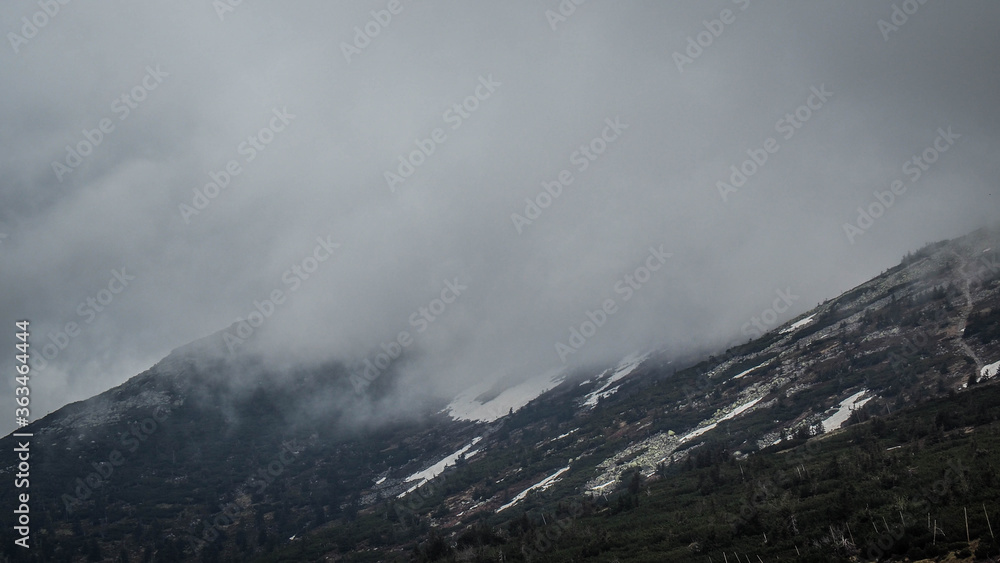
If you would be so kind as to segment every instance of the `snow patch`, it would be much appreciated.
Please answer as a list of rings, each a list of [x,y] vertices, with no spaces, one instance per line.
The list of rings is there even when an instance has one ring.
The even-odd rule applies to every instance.
[[[558,440],[567,437],[572,434],[579,430],[579,428],[577,428],[556,437],[555,440]]]
[[[441,474],[449,465],[454,465],[457,460],[468,450],[482,439],[482,437],[476,437],[470,443],[424,470],[415,473],[403,480],[405,482],[417,481],[418,482],[396,497],[400,498],[422,486],[425,483]]]
[[[732,377],[732,379],[739,379],[745,376],[751,372],[757,369],[766,366],[774,359],[772,358],[756,366],[746,370]]]
[[[750,409],[762,400],[764,396],[760,396],[755,399],[751,400],[736,407],[720,418],[717,421],[691,431],[680,439],[681,444],[700,436],[715,428],[718,423],[734,418],[740,415]]]
[[[717,426],[717,423],[711,423],[706,426],[696,429],[683,436],[680,440],[680,443],[684,443],[690,440],[702,435],[707,432],[713,429]]]
[[[720,422],[734,418],[745,412],[754,406],[764,398],[761,396],[737,407],[724,416],[719,420]]]
[[[527,380],[504,391],[494,398],[484,403],[479,402],[476,397],[489,390],[493,382],[485,382],[468,389],[457,396],[442,412],[447,412],[454,420],[462,420],[486,422],[492,422],[507,415],[512,411],[518,410],[534,399],[559,385],[565,379],[566,375],[562,369],[557,369],[535,378]]]
[[[864,389],[841,401],[838,410],[833,415],[822,421],[823,428],[825,432],[841,428],[843,424],[847,421],[852,414],[854,410],[859,409],[874,397],[860,398],[869,391]]]
[[[648,354],[637,356],[631,356],[626,358],[616,367],[614,372],[604,383],[601,387],[587,395],[583,405],[589,407],[596,406],[599,400],[610,396],[617,392],[618,387],[611,388],[614,384],[631,374],[648,356]]]
[[[782,437],[780,433],[772,433],[765,436],[757,442],[758,449],[764,449],[771,446],[778,444],[782,441]]]
[[[555,483],[561,475],[571,468],[567,466],[521,492],[508,503],[502,506],[495,511],[497,513],[516,504],[525,498],[532,490],[545,490]]]
[[[1000,361],[984,366],[981,371],[980,379],[988,379],[996,376],[1000,370]]]
[[[813,320],[814,315],[809,315],[811,316],[806,317],[779,331],[779,334],[783,334],[791,332],[808,324]]]

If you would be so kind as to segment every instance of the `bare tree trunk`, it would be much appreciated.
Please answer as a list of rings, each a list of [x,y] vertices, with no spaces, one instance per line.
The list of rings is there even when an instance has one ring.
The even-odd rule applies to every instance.
[[[969,533],[968,519],[967,512],[967,508],[963,507],[964,512],[965,516],[965,522],[967,534],[967,543],[971,544],[971,541]]]

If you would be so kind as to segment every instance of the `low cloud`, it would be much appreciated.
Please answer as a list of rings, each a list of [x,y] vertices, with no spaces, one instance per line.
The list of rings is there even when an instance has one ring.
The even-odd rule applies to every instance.
[[[606,362],[657,346],[674,353],[708,350],[747,337],[740,327],[772,306],[776,290],[793,287],[798,298],[780,315],[779,323],[875,275],[926,242],[961,235],[994,221],[998,147],[996,3],[977,1],[950,12],[942,2],[928,2],[889,32],[894,5],[791,5],[768,2],[581,3],[565,15],[556,1],[495,4],[391,2],[275,4],[248,1],[218,13],[211,2],[156,5],[59,3],[58,14],[37,16],[48,2],[20,1],[3,4],[4,32],[0,192],[0,319],[32,321],[32,354],[48,361],[32,382],[33,418],[121,383],[190,341],[254,319],[246,344],[278,365],[340,362],[359,370],[407,332],[406,362],[394,362],[401,406],[409,394],[450,396],[508,368],[526,376]],[[962,137],[912,184],[903,167],[949,126]],[[615,287],[661,248],[671,255],[626,303]],[[910,185],[867,227],[858,227],[858,209],[868,210],[898,179]],[[581,333],[599,309],[608,318],[578,349],[569,344],[574,329]],[[750,158],[755,170],[722,199],[719,187]],[[468,287],[446,305],[442,293],[450,282]],[[135,276],[115,294],[114,271]],[[0,363],[14,365],[12,346],[0,352]],[[823,84],[834,94],[816,107]],[[845,223],[864,231],[847,237]],[[575,351],[560,358],[559,342]]]

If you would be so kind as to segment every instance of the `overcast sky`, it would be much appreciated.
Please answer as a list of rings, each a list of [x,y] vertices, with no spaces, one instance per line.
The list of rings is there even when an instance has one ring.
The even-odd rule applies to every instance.
[[[363,361],[405,331],[420,358],[407,377],[445,396],[506,369],[525,374],[615,359],[654,346],[682,353],[747,339],[746,324],[772,307],[780,290],[792,304],[774,322],[781,323],[896,264],[904,252],[996,222],[1000,111],[997,107],[1000,5],[987,1],[870,2],[684,1],[585,2],[527,1],[328,2],[222,1],[59,3],[11,0],[0,6],[6,45],[0,51],[0,315],[10,331],[0,364],[14,366],[14,320],[31,320],[31,353],[40,359],[31,381],[32,419],[126,381],[178,347],[244,319],[278,289],[283,297],[253,341],[279,359]],[[610,301],[610,315],[579,349],[570,343],[571,332]],[[898,192],[880,217],[859,221],[859,206],[879,214],[875,191],[890,193],[895,179]],[[225,187],[200,198],[213,174]],[[526,197],[546,207],[526,210]]]

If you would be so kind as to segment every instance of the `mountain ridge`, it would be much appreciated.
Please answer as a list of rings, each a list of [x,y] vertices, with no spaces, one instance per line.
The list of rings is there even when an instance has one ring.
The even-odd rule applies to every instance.
[[[630,480],[649,481],[704,455],[721,465],[750,459],[783,443],[837,435],[823,424],[852,424],[942,398],[993,377],[985,368],[997,359],[998,310],[997,229],[984,229],[961,238],[927,245],[888,270],[749,341],[709,357],[687,360],[657,353],[558,379],[517,398],[520,406],[482,418],[455,416],[454,403],[429,404],[421,416],[403,415],[373,424],[371,404],[355,395],[347,366],[332,363],[287,374],[270,374],[254,358],[219,355],[221,331],[178,348],[148,370],[88,400],[70,404],[27,427],[35,435],[42,504],[36,526],[41,554],[56,561],[107,553],[117,545],[132,558],[215,559],[271,556],[298,545],[325,543],[327,556],[363,561],[371,553],[433,560],[433,549],[454,558],[462,534],[510,535],[514,521],[553,502],[603,503],[609,498],[634,498]],[[124,459],[107,478],[99,472],[115,451]],[[476,549],[505,553],[506,543],[493,538]],[[380,514],[383,522],[372,531],[357,528]],[[98,486],[78,486],[96,473]],[[494,401],[511,388],[490,392]],[[392,384],[392,374],[373,386]]]

